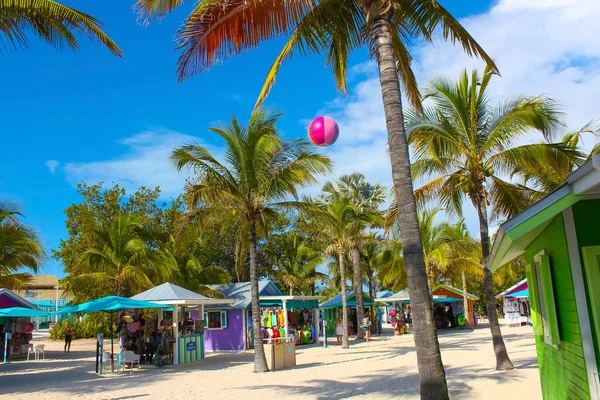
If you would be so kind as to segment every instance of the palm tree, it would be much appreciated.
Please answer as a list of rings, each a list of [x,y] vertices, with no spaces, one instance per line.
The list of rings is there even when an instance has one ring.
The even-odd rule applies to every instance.
[[[290,296],[296,293],[296,289],[309,287],[312,288],[317,281],[328,281],[329,277],[325,274],[315,270],[324,261],[322,253],[317,252],[311,248],[307,238],[301,234],[298,230],[292,230],[279,235],[279,241],[273,240],[270,242],[278,242],[278,246],[265,248],[265,252],[268,257],[276,268],[274,274],[277,280],[284,284],[289,290]]]
[[[21,221],[22,215],[18,205],[4,201],[0,203],[0,287],[3,287],[16,290],[23,288],[29,280],[31,276],[27,273],[17,272],[25,268],[30,269],[32,272],[37,273],[45,256],[45,252],[37,233],[33,228]]]
[[[474,69],[470,77],[465,70],[455,84],[439,77],[429,82],[428,96],[434,104],[426,108],[422,114],[415,110],[408,111],[408,124],[409,141],[414,149],[413,175],[428,182],[415,191],[417,201],[423,203],[433,199],[444,208],[462,214],[462,202],[468,196],[478,213],[479,218],[486,297],[486,304],[497,362],[497,369],[505,370],[514,368],[507,354],[498,323],[492,283],[492,275],[487,264],[490,253],[488,202],[491,206],[491,220],[500,216],[511,217],[527,206],[531,188],[501,179],[505,175],[518,171],[519,165],[534,161],[539,165],[550,165],[549,160],[563,160],[576,157],[577,153],[560,144],[550,144],[544,143],[515,145],[516,141],[526,137],[533,130],[539,131],[547,138],[551,138],[556,128],[561,127],[561,115],[553,101],[545,97],[517,97],[496,107],[491,106],[486,92],[493,71],[487,67],[481,77]]]
[[[93,232],[95,244],[81,255],[75,263],[74,268],[80,273],[66,277],[64,281],[68,292],[84,292],[86,288],[99,286],[106,281],[110,282],[115,294],[120,296],[126,293],[130,294],[153,287],[155,284],[164,282],[172,275],[174,266],[163,252],[151,249],[140,236],[142,225],[134,216],[122,214],[114,218],[108,226],[98,222]]]
[[[405,262],[403,256],[403,247],[401,241],[397,240],[386,240],[377,258],[377,273],[378,279],[384,287],[389,288],[394,291],[399,291],[407,288],[408,282]]]
[[[433,314],[431,300],[424,290],[427,284],[422,247],[419,242],[417,214],[412,185],[408,147],[405,135],[400,84],[401,79],[409,101],[416,107],[420,107],[420,95],[411,66],[412,59],[407,46],[411,39],[430,41],[440,26],[444,39],[460,43],[467,54],[481,57],[495,68],[494,63],[477,43],[452,15],[435,0],[339,0],[305,1],[301,0],[281,1],[205,1],[196,5],[176,35],[177,47],[181,52],[177,62],[177,71],[180,80],[207,70],[212,66],[246,50],[255,48],[262,41],[289,34],[290,38],[272,65],[257,101],[257,107],[263,102],[274,82],[281,64],[296,52],[302,55],[326,53],[328,66],[332,68],[338,88],[346,93],[346,77],[349,54],[355,49],[368,46],[376,59],[379,71],[394,185],[402,210],[402,228],[403,233],[415,321],[415,334],[422,397],[448,398],[447,387],[435,328],[430,322]],[[163,17],[188,0],[138,0],[135,6],[140,17],[144,22]]]
[[[201,240],[197,238],[191,244],[187,243],[185,245],[177,241],[175,237],[170,236],[168,243],[162,244],[161,248],[176,272],[174,275],[174,280],[178,285],[204,295],[212,297],[219,297],[219,292],[211,290],[207,285],[214,284],[221,284],[231,282],[231,278],[225,269],[217,265],[212,264],[206,265],[201,262]]]
[[[541,168],[534,166],[535,160],[526,159],[517,165],[515,170],[511,172],[511,175],[517,175],[523,178],[523,185],[525,185],[530,189],[529,204],[533,204],[565,183],[569,175],[576,169],[596,155],[600,153],[600,120],[592,120],[579,130],[565,134],[562,139],[557,145],[568,149],[572,152],[571,157],[563,157],[560,153],[556,158],[551,160]],[[581,146],[584,136],[591,136],[594,140],[594,145],[588,154]]]
[[[59,49],[66,47],[74,51],[79,50],[79,43],[74,34],[76,33],[103,44],[116,56],[123,57],[121,49],[102,31],[103,25],[98,19],[72,8],[51,0],[0,0],[0,41],[6,49],[11,46],[15,48],[28,47],[29,41],[27,34],[28,29],[32,30],[40,39]]]
[[[287,200],[292,197],[297,198],[299,189],[316,182],[316,175],[329,172],[331,164],[329,159],[311,151],[305,141],[285,141],[281,139],[275,127],[276,121],[280,118],[279,114],[269,115],[263,112],[254,112],[247,127],[242,126],[238,119],[234,116],[229,126],[218,128],[211,128],[210,131],[219,135],[225,140],[225,164],[221,163],[206,149],[196,144],[183,146],[173,151],[171,159],[178,170],[191,169],[199,178],[200,182],[190,187],[189,208],[198,208],[205,204],[212,205],[218,204],[243,217],[247,223],[249,236],[249,255],[253,324],[254,332],[261,332],[257,265],[257,227],[264,226],[277,215],[278,209],[303,206],[300,202]],[[262,340],[259,335],[254,335],[255,361],[254,372],[266,372],[267,368]]]
[[[343,335],[342,348],[349,349],[348,338],[348,317],[347,298],[346,258],[349,250],[353,246],[358,232],[362,231],[363,227],[373,223],[379,214],[362,209],[353,203],[349,198],[341,196],[334,196],[328,201],[324,198],[317,198],[315,202],[316,208],[304,210],[310,217],[309,228],[312,234],[327,243],[326,254],[338,258],[339,272],[342,300],[343,318]]]
[[[338,178],[337,182],[326,182],[322,190],[325,201],[330,201],[335,198],[341,196],[346,197],[352,201],[358,208],[358,210],[370,213],[377,213],[379,208],[386,200],[386,191],[385,187],[379,184],[371,184],[366,181],[366,177],[360,173],[354,173],[350,175],[344,175]],[[350,256],[352,261],[354,276],[353,280],[356,297],[356,309],[357,315],[361,317],[364,315],[363,294],[363,282],[362,278],[363,274],[361,263],[361,245],[372,239],[367,235],[365,231],[369,226],[365,224],[362,228],[357,231],[352,243],[350,251]],[[364,330],[358,330],[357,339],[364,337]],[[382,217],[372,222],[383,221]]]
[[[369,289],[369,298],[372,304],[374,302],[377,289],[375,277],[379,266],[377,261],[382,251],[383,239],[379,233],[375,232],[369,232],[369,240],[360,247],[360,261],[363,274],[367,279],[367,285]]]

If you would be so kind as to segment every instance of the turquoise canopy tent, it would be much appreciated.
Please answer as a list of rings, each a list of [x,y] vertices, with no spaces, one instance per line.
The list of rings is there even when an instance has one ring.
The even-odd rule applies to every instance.
[[[172,307],[168,305],[116,296],[107,296],[102,298],[63,309],[58,313],[78,313],[101,312],[110,312],[111,316],[111,326],[112,328],[113,312],[116,311],[131,309],[142,309],[161,308],[172,309]],[[113,336],[111,333],[111,369],[114,369],[114,345]]]
[[[0,317],[44,317],[48,316],[48,313],[43,311],[32,309],[21,307],[13,307],[11,308],[0,309]]]

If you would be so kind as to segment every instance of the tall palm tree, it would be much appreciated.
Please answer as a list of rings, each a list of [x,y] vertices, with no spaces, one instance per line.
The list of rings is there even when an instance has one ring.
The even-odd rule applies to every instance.
[[[338,258],[340,282],[342,299],[343,323],[343,335],[342,348],[349,349],[348,336],[348,317],[346,279],[346,258],[349,250],[353,245],[358,232],[362,231],[364,226],[372,223],[378,217],[377,213],[362,209],[353,203],[349,198],[341,196],[335,196],[328,200],[324,198],[317,198],[315,203],[318,207],[305,210],[310,218],[309,228],[311,233],[327,244],[326,254]]]
[[[123,57],[121,49],[103,32],[103,24],[94,17],[72,8],[51,0],[0,0],[0,42],[4,48],[15,47],[13,48],[26,47],[30,44],[27,34],[27,30],[31,30],[42,40],[59,49],[66,47],[74,51],[79,50],[79,43],[74,33],[78,34],[103,44],[107,48],[116,56]]]
[[[153,287],[155,284],[164,282],[174,273],[174,266],[163,252],[151,249],[141,237],[140,232],[142,225],[134,216],[122,214],[115,217],[109,226],[98,222],[93,232],[95,244],[87,250],[75,261],[74,270],[78,270],[78,274],[68,276],[64,281],[69,292],[83,292],[85,288],[100,285],[106,281],[110,282],[115,294],[119,296],[126,294],[130,294]]]
[[[288,200],[292,197],[297,198],[299,189],[316,182],[316,176],[330,171],[331,163],[329,159],[311,151],[305,141],[283,141],[274,126],[281,115],[277,114],[269,115],[263,112],[256,112],[251,115],[249,125],[245,128],[235,116],[227,127],[209,129],[225,140],[225,163],[221,163],[206,149],[196,144],[183,146],[173,151],[171,159],[178,170],[191,169],[200,180],[190,188],[189,207],[193,209],[206,204],[213,205],[218,204],[243,217],[247,223],[249,236],[249,257],[252,304],[252,321],[254,332],[261,332],[257,265],[257,227],[266,225],[269,219],[277,215],[279,208],[302,207],[300,202]],[[254,368],[255,372],[266,372],[267,366],[261,335],[254,335],[255,363]]]
[[[307,238],[297,230],[292,230],[279,235],[279,245],[273,248],[266,247],[265,252],[276,268],[274,275],[278,281],[284,284],[289,290],[290,296],[294,294],[300,288],[312,287],[316,281],[327,281],[329,277],[315,269],[324,261],[322,253],[318,252],[311,248]]]
[[[379,184],[370,184],[362,173],[354,173],[349,175],[340,176],[336,182],[327,182],[323,187],[323,198],[327,201],[340,196],[346,197],[362,211],[370,213],[377,213],[379,208],[385,201],[387,197],[385,187]],[[354,276],[353,282],[356,299],[356,312],[359,317],[364,316],[363,293],[363,273],[361,263],[361,245],[371,240],[370,236],[366,235],[366,230],[369,226],[365,224],[362,228],[356,232],[350,251],[350,257],[352,261]],[[365,335],[363,330],[358,330],[357,339],[361,338]],[[378,218],[376,222],[383,221],[383,218]]]
[[[562,115],[557,109],[556,103],[543,96],[533,97],[521,96],[496,106],[490,104],[487,89],[493,73],[490,68],[486,68],[482,76],[474,70],[470,76],[465,70],[455,83],[441,78],[431,79],[428,88],[428,95],[433,104],[420,113],[416,110],[408,111],[408,125],[409,141],[414,149],[413,176],[428,182],[415,191],[416,201],[425,202],[433,199],[444,208],[462,214],[462,202],[467,196],[477,211],[479,218],[487,309],[496,357],[498,370],[505,370],[514,368],[505,348],[497,318],[491,272],[487,265],[490,252],[488,202],[491,206],[491,219],[501,216],[511,217],[527,206],[531,188],[502,179],[506,175],[518,170],[520,164],[534,161],[539,165],[549,165],[551,160],[564,160],[579,155],[562,145],[542,143],[515,145],[518,140],[527,138],[532,130],[541,132],[545,138],[551,138],[557,128],[561,127]]]
[[[289,39],[271,67],[258,99],[257,106],[264,100],[273,84],[282,63],[294,55],[326,54],[326,64],[332,68],[338,88],[346,93],[346,77],[349,54],[355,49],[368,46],[377,60],[387,128],[393,181],[402,210],[402,228],[409,276],[409,290],[412,294],[415,319],[415,340],[422,398],[447,398],[447,386],[435,328],[432,323],[432,303],[425,289],[427,283],[422,247],[419,242],[417,213],[413,192],[408,148],[405,135],[400,84],[401,79],[408,99],[416,107],[420,107],[420,95],[411,66],[412,59],[407,46],[411,39],[431,41],[437,28],[441,28],[444,39],[460,43],[467,54],[482,57],[489,65],[496,66],[478,44],[453,16],[435,0],[326,0],[316,1],[294,0],[280,1],[205,0],[197,3],[177,34],[177,48],[182,51],[176,64],[180,81],[246,50],[257,47],[260,42],[289,34]],[[139,16],[147,23],[154,18],[161,18],[188,0],[137,0],[136,7]]]
[[[25,268],[37,273],[45,256],[45,252],[37,233],[33,228],[22,221],[22,214],[18,205],[3,200],[0,204],[0,287],[18,290],[23,288],[31,277],[28,273],[18,272]]]

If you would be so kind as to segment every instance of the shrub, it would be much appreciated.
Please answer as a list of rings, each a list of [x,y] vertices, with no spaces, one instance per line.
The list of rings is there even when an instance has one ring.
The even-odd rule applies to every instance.
[[[73,339],[90,338],[95,338],[98,333],[103,333],[105,337],[109,337],[110,331],[109,327],[110,323],[110,316],[105,313],[96,313],[85,315],[81,320],[78,318],[73,318],[57,322],[50,331],[50,336],[52,340],[60,340],[64,339],[64,328],[67,321],[69,322],[73,333]]]

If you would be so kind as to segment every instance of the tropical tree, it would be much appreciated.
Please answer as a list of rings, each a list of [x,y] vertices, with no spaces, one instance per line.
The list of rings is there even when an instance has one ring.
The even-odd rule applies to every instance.
[[[429,82],[427,95],[433,103],[421,113],[416,109],[408,111],[408,127],[409,141],[414,149],[415,160],[412,167],[414,178],[428,182],[415,191],[415,197],[421,204],[433,199],[445,209],[461,214],[463,200],[468,197],[478,213],[488,314],[498,369],[505,370],[513,368],[501,335],[495,306],[491,272],[487,265],[490,252],[489,220],[502,216],[511,217],[526,207],[532,190],[525,186],[507,181],[502,177],[519,170],[519,165],[535,161],[538,165],[549,165],[551,160],[563,160],[576,157],[577,153],[560,144],[539,143],[516,145],[517,141],[527,138],[531,131],[539,131],[547,139],[552,138],[555,130],[561,126],[562,117],[555,102],[543,96],[531,97],[526,96],[516,97],[495,107],[490,104],[487,89],[493,73],[488,66],[481,77],[474,69],[470,77],[465,70],[455,83],[442,78],[435,78]],[[488,215],[488,203],[491,207],[491,219]]]
[[[323,199],[328,202],[340,196],[347,197],[355,205],[359,211],[374,214],[378,214],[378,209],[385,201],[387,197],[385,187],[379,184],[371,184],[366,181],[366,177],[360,173],[354,173],[349,175],[344,175],[338,178],[337,182],[327,182],[323,187]],[[354,277],[353,282],[354,289],[356,296],[356,312],[359,317],[364,316],[363,293],[363,273],[361,261],[361,246],[371,240],[370,236],[366,234],[366,229],[371,226],[364,224],[362,228],[357,230],[350,249],[350,257],[352,261]],[[364,330],[358,330],[357,339],[364,337]],[[384,218],[374,218],[371,224],[375,223],[382,222]]]
[[[273,264],[275,268],[274,275],[275,279],[283,284],[289,291],[290,296],[297,292],[300,288],[310,288],[311,293],[314,285],[317,281],[329,281],[329,276],[316,270],[319,265],[323,263],[324,259],[322,252],[315,251],[312,247],[307,237],[297,230],[291,230],[280,235],[276,238],[271,238],[270,243],[276,243],[275,247],[265,247],[265,252],[267,257]]]
[[[339,89],[346,93],[346,77],[349,54],[355,49],[368,46],[378,65],[394,185],[402,211],[402,228],[409,276],[409,290],[412,294],[415,323],[415,340],[420,378],[421,397],[426,398],[448,398],[447,386],[435,328],[432,323],[432,303],[425,289],[427,284],[422,247],[419,242],[417,214],[411,177],[409,153],[405,135],[400,84],[401,79],[409,101],[416,107],[420,107],[420,95],[411,66],[412,59],[407,46],[412,39],[431,41],[435,31],[440,27],[444,39],[460,43],[467,54],[483,57],[489,65],[495,65],[478,44],[451,14],[435,0],[385,0],[261,1],[222,0],[206,1],[198,2],[176,35],[177,47],[181,52],[177,62],[177,72],[181,81],[248,49],[256,48],[260,42],[289,34],[289,39],[273,63],[258,99],[257,106],[262,103],[272,86],[282,63],[297,53],[304,55],[325,53]],[[138,0],[136,8],[140,17],[147,23],[153,18],[162,18],[187,0]]]
[[[379,268],[378,259],[383,249],[383,237],[377,232],[369,232],[369,240],[362,245],[360,249],[360,261],[363,274],[366,278],[369,291],[369,298],[372,303],[375,299],[377,289],[376,274]]]
[[[5,49],[10,47],[19,48],[28,47],[30,42],[26,30],[31,30],[42,40],[59,49],[66,47],[74,51],[79,50],[79,42],[74,34],[78,34],[102,44],[118,57],[123,57],[121,49],[103,32],[103,26],[100,21],[89,15],[72,8],[51,0],[0,0],[0,41]]]
[[[220,162],[206,149],[196,144],[183,146],[173,151],[171,159],[177,170],[190,169],[198,176],[199,183],[194,183],[189,191],[188,205],[191,209],[200,207],[205,204],[213,205],[219,204],[244,217],[248,227],[249,239],[249,258],[252,304],[253,326],[254,332],[261,332],[257,265],[257,226],[265,227],[270,219],[276,218],[279,208],[303,207],[301,202],[288,200],[292,197],[297,199],[299,189],[316,182],[316,176],[329,171],[331,164],[328,158],[311,151],[306,141],[286,141],[281,139],[275,127],[275,122],[282,116],[278,114],[269,115],[263,112],[254,112],[247,127],[243,126],[235,115],[228,126],[211,128],[211,132],[215,133],[225,140],[224,164]],[[255,361],[254,372],[266,372],[267,368],[263,344],[260,335],[254,335]],[[211,216],[205,213],[206,219]]]
[[[600,120],[592,120],[579,130],[565,134],[562,139],[557,145],[565,148],[571,150],[571,157],[564,157],[560,154],[553,159],[549,159],[542,169],[538,165],[534,165],[535,160],[526,159],[515,168],[510,174],[522,178],[524,186],[530,189],[529,204],[533,204],[565,183],[569,175],[576,169],[596,155],[600,153]],[[588,152],[582,147],[584,136],[591,136],[593,140],[593,144],[592,149]]]
[[[322,197],[318,198],[314,201],[316,208],[309,208],[305,210],[310,219],[309,227],[310,233],[327,244],[326,254],[338,258],[339,276],[342,297],[343,325],[343,335],[342,348],[349,349],[348,336],[348,323],[346,259],[349,251],[354,245],[355,239],[364,226],[371,224],[378,218],[378,213],[363,210],[346,197],[340,196],[334,196],[328,200]],[[312,199],[307,199],[308,203]]]
[[[384,287],[389,288],[394,291],[399,291],[407,288],[408,282],[405,262],[403,255],[403,247],[401,241],[397,240],[385,240],[382,250],[378,255],[376,262],[377,262],[377,273],[378,279]]]
[[[174,280],[178,285],[207,296],[214,297],[218,294],[206,285],[213,284],[231,283],[231,278],[226,269],[218,265],[205,263],[204,244],[199,237],[193,243],[188,244],[184,247],[178,243],[174,236],[170,236],[169,242],[161,246],[161,249],[168,258],[171,264],[175,266]]]
[[[82,253],[75,263],[73,267],[77,274],[66,277],[63,281],[68,292],[81,292],[109,282],[115,295],[120,296],[126,294],[130,295],[152,287],[156,284],[164,282],[173,275],[176,266],[162,251],[151,249],[140,235],[142,225],[136,217],[126,214],[122,214],[115,217],[109,225],[98,221],[93,232],[95,236],[94,245]]]
[[[19,272],[23,269],[28,269],[35,273],[37,273],[45,257],[45,252],[40,239],[35,229],[21,221],[23,216],[17,204],[4,201],[0,203],[0,287],[18,290],[24,287],[31,277],[29,273]]]

